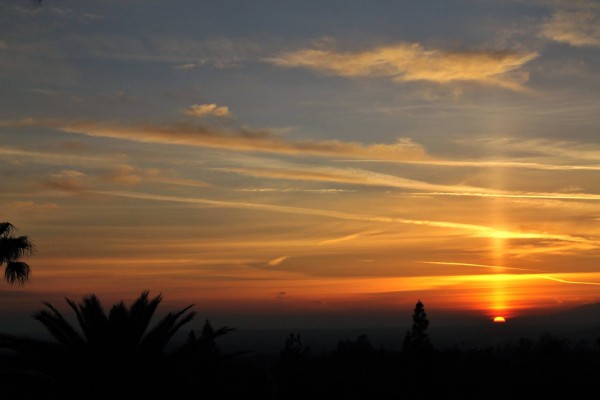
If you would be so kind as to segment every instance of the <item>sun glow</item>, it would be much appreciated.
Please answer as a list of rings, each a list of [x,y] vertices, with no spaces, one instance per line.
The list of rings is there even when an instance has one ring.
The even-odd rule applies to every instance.
[[[504,317],[500,316],[496,316],[493,320],[494,323],[502,323],[506,322],[506,319]]]

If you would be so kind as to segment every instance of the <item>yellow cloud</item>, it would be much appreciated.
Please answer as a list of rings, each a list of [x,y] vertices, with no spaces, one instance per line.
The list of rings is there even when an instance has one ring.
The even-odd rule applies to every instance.
[[[564,11],[558,11],[542,25],[540,35],[551,40],[579,47],[584,46],[600,46],[600,14],[591,9],[586,10]]]
[[[227,106],[218,106],[213,103],[209,104],[196,104],[192,105],[185,110],[185,114],[192,116],[199,117],[209,116],[220,117],[228,117],[231,115],[229,110]]]
[[[424,81],[445,84],[456,82],[475,82],[522,92],[530,91],[522,85],[528,80],[528,73],[517,70],[538,56],[537,52],[520,53],[505,51],[474,51],[450,52],[436,49],[428,50],[418,43],[402,43],[379,47],[372,50],[349,52],[341,52],[333,50],[313,49],[304,49],[280,54],[266,60],[276,65],[284,67],[303,67],[346,77],[388,77],[397,82]]]
[[[270,266],[277,266],[281,264],[284,261],[290,257],[288,256],[281,256],[283,257],[276,258],[269,261],[268,261],[267,265]]]
[[[20,128],[34,126],[50,127],[64,132],[80,134],[95,137],[103,137],[147,143],[153,143],[227,149],[231,150],[297,155],[364,158],[373,158],[387,160],[410,160],[429,159],[423,147],[408,138],[402,138],[393,144],[375,144],[367,145],[355,142],[345,142],[337,140],[286,140],[265,130],[240,129],[236,131],[224,131],[204,126],[184,123],[169,125],[123,125],[91,121],[65,121],[27,118],[22,120],[0,121],[0,127]]]

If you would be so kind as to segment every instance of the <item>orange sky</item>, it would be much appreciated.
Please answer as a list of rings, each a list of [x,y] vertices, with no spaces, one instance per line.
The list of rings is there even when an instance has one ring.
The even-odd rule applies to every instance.
[[[449,8],[445,2],[372,4],[359,1],[344,2],[344,14],[330,5],[318,10],[301,1],[288,8],[277,2],[250,4],[231,0],[201,7],[195,2],[162,7],[160,1],[138,8],[115,2],[91,5],[74,1],[22,6],[0,3],[0,155],[3,161],[0,219],[10,222],[35,242],[39,252],[26,261],[32,266],[32,280],[23,287],[2,286],[0,311],[29,314],[47,300],[57,302],[95,292],[108,303],[133,298],[145,289],[164,294],[165,308],[195,303],[202,315],[222,317],[224,324],[281,325],[280,317],[299,325],[341,314],[351,326],[353,315],[379,316],[409,313],[418,298],[433,312],[473,313],[484,317],[525,315],[600,300],[600,118],[599,114],[600,8],[595,1],[459,2]],[[11,326],[8,317],[0,320],[0,326]]]

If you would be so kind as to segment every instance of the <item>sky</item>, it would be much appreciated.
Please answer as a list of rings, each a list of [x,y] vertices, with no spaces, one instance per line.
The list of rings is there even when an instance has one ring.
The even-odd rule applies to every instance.
[[[163,310],[194,304],[200,321],[207,317],[223,325],[253,328],[400,325],[419,298],[431,314],[439,316],[467,313],[487,318],[520,316],[600,301],[600,3],[596,1],[443,0],[405,1],[115,1],[5,1],[0,1],[0,141],[1,170],[0,219],[10,222],[35,243],[38,252],[26,259],[33,273],[26,286],[0,286],[0,329],[9,331],[48,301],[68,313],[64,299],[96,293],[107,307],[118,300],[132,301],[144,290],[163,295]]]

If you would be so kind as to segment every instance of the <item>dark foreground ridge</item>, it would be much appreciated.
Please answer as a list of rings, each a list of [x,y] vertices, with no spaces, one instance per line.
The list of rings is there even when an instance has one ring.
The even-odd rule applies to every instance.
[[[398,347],[392,349],[374,344],[366,334],[340,340],[329,348],[317,351],[305,343],[301,334],[294,331],[278,338],[279,348],[277,352],[245,351],[224,351],[219,344],[223,339],[244,333],[227,327],[213,328],[208,320],[200,332],[191,331],[181,343],[173,344],[173,336],[195,316],[190,307],[169,313],[151,327],[150,322],[161,300],[161,296],[150,298],[146,291],[129,306],[120,301],[106,313],[96,296],[85,297],[78,303],[68,299],[68,305],[75,314],[78,327],[72,326],[59,310],[51,304],[34,314],[52,336],[51,341],[23,336],[0,334],[0,395],[2,399],[178,398],[211,397],[223,399],[386,399],[419,398],[502,399],[531,394],[538,398],[567,395],[571,398],[596,390],[600,376],[600,347],[597,341],[573,341],[565,337],[543,332],[535,337],[522,337],[499,344],[477,347],[454,345],[436,346],[434,336],[429,335],[429,321],[422,301],[416,303],[411,326],[397,337]]]

